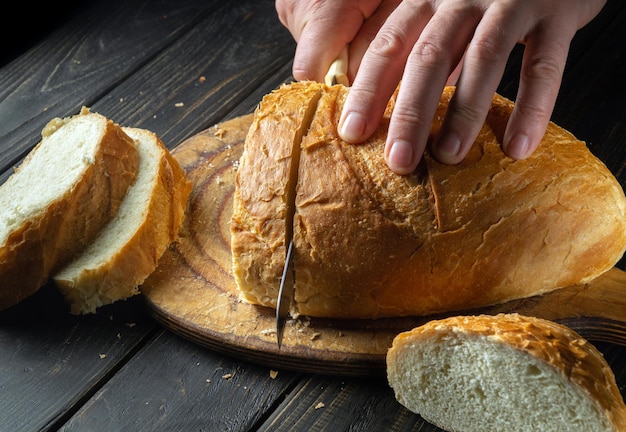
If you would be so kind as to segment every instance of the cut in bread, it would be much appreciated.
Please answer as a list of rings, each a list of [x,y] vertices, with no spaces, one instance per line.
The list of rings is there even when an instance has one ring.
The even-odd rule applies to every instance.
[[[283,86],[268,95],[257,108],[251,134],[246,141],[237,176],[232,229],[233,269],[242,298],[253,303],[275,308],[285,249],[284,207],[293,206],[294,258],[296,282],[292,314],[340,318],[372,318],[430,314],[493,305],[592,280],[615,265],[626,249],[626,198],[619,183],[604,164],[570,133],[551,122],[538,149],[526,160],[514,160],[503,154],[501,142],[514,103],[496,94],[485,122],[467,157],[454,167],[437,162],[427,150],[418,168],[411,175],[396,175],[387,166],[383,157],[389,119],[394,105],[393,97],[378,129],[369,140],[355,145],[344,142],[338,137],[337,126],[349,87],[302,82]],[[284,168],[276,168],[292,150],[295,129],[306,130],[302,139],[294,204],[278,198],[294,179],[287,176]],[[438,132],[455,88],[449,87],[443,92],[431,131],[431,137]],[[314,105],[312,117],[299,115],[307,101]]]
[[[138,162],[137,152],[133,140],[125,134],[119,126],[106,118],[85,108],[77,115],[63,119],[54,119],[42,130],[42,139],[15,171],[0,188],[0,310],[14,305],[37,291],[49,277],[89,243],[106,223],[115,215],[128,188],[134,180]]]
[[[297,176],[300,143],[311,121],[323,89],[303,83],[294,83],[290,98],[284,98],[284,93],[278,92],[268,95],[261,103],[260,110],[248,132],[246,149],[240,162],[237,176],[231,223],[231,247],[234,266],[234,276],[239,286],[248,286],[252,282],[255,288],[242,291],[243,297],[252,302],[266,304],[276,307],[277,294],[286,254],[286,238],[293,229],[288,223],[293,220],[295,187]]]
[[[108,223],[93,242],[74,260],[52,277],[68,303],[73,314],[94,313],[98,307],[139,293],[139,286],[156,267],[159,259],[166,249],[176,238],[184,217],[186,204],[191,187],[178,163],[154,133],[136,128],[124,128],[125,132],[134,139],[139,153],[139,165],[136,181],[128,191],[115,218]]]
[[[396,337],[387,356],[388,379],[398,401],[408,409],[447,431],[479,432],[500,431],[555,431],[616,432],[626,430],[626,407],[618,388],[612,371],[601,353],[591,344],[567,327],[545,320],[513,314],[464,316],[433,321]]]

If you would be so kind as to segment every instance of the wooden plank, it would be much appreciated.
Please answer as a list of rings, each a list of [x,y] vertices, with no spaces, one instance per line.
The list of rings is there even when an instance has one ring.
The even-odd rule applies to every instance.
[[[411,413],[395,401],[392,390],[384,379],[361,380],[351,379],[339,380],[334,377],[315,375],[301,383],[277,409],[259,428],[259,432],[271,431],[276,432],[284,431],[333,430],[378,431],[388,430],[399,431],[439,431],[419,417]]]
[[[381,430],[439,432],[443,430],[426,422],[419,416],[408,411],[397,402],[385,379],[338,379],[334,377],[315,375],[303,381],[295,388],[265,422],[259,427],[258,432],[270,431],[275,432],[299,430],[367,430],[376,431]],[[617,381],[623,397],[626,397],[626,374],[624,366],[626,362],[626,352],[615,345],[607,344],[597,344],[616,373]]]
[[[279,370],[275,376],[269,368],[251,365],[232,358],[217,355],[167,332],[161,334],[136,355],[91,399],[72,418],[61,430],[66,431],[171,431],[250,431],[290,388],[294,386],[299,374]]]
[[[48,285],[35,295],[16,306],[0,313],[0,409],[3,414],[0,430],[6,432],[53,429],[56,423],[72,413],[74,405],[91,395],[111,373],[124,363],[128,355],[136,350],[147,336],[157,328],[142,306],[142,299],[138,297],[103,308],[98,314],[82,317],[72,316],[58,292]]]
[[[18,156],[9,156],[15,147],[33,146],[40,129],[52,116],[70,114],[84,103],[102,101],[101,96],[132,74],[128,85],[98,105],[114,118],[122,118],[119,100],[130,89],[134,98],[132,103],[124,106],[130,114],[127,123],[143,113],[160,125],[172,128],[202,115],[198,107],[223,116],[242,102],[247,102],[246,110],[252,107],[249,94],[265,80],[278,84],[272,72],[285,73],[285,66],[273,58],[258,56],[259,46],[254,47],[254,41],[264,47],[265,35],[272,36],[263,26],[268,22],[255,20],[256,16],[271,17],[273,2],[250,2],[260,13],[247,16],[241,8],[232,27],[246,22],[257,30],[249,33],[250,40],[233,42],[238,49],[216,52],[211,42],[197,53],[171,43],[196,25],[196,40],[215,41],[215,35],[223,33],[226,26],[231,35],[237,33],[223,21],[230,18],[228,7],[223,7],[216,18],[203,21],[202,11],[210,11],[210,2],[159,3],[157,8],[148,7],[145,2],[122,2],[120,7],[106,1],[94,6],[92,18],[72,22],[0,72],[3,100],[0,104],[0,126],[4,146],[0,158],[6,161]],[[156,327],[146,313],[139,298],[107,307],[94,316],[80,317],[70,316],[65,305],[52,288],[47,287],[12,310],[3,312],[0,330],[0,352],[5,353],[0,360],[1,387],[12,399],[0,399],[0,410],[11,420],[3,423],[0,430],[28,430],[53,428],[103,384],[127,359]],[[165,92],[140,87],[147,80],[158,89],[170,88],[172,77],[183,83],[187,93],[202,100],[200,104],[189,103],[182,117],[165,113],[158,104]],[[196,71],[182,68],[181,63],[204,62],[208,84],[198,90]],[[236,55],[247,55],[250,63],[246,76],[232,74]],[[165,47],[170,50],[163,57],[170,60],[162,64],[158,58],[143,69],[144,63]],[[259,70],[269,70],[242,86],[236,80],[249,78]],[[117,324],[117,310],[126,311],[127,319]],[[53,323],[45,318],[46,312],[55,314]],[[49,49],[55,43],[69,51]],[[134,327],[127,327],[131,317],[139,323]],[[28,317],[33,322],[28,325],[17,317]],[[290,51],[292,40],[285,38],[285,47]],[[97,17],[102,21],[97,27],[90,26]],[[125,26],[133,27],[131,32],[116,30]],[[229,39],[223,37],[220,43],[230,47]],[[86,55],[77,66],[76,59],[80,53]],[[269,49],[265,53],[274,56],[278,51]],[[263,69],[269,61],[275,65]],[[137,39],[128,38],[128,34],[135,34]],[[157,77],[149,71],[160,71]],[[31,76],[24,71],[33,69]]]
[[[287,31],[280,26],[272,1],[229,2],[202,21],[178,41],[93,105],[94,109],[124,124],[147,128],[158,134],[171,149],[188,137],[222,120],[254,92],[255,100],[248,99],[246,109],[250,113],[263,95],[290,77],[290,62],[293,55],[294,43]]]
[[[91,105],[129,75],[213,11],[220,1],[188,0],[177,2],[151,2],[146,0],[113,1],[90,2],[92,7],[84,9],[52,34],[23,55],[0,70],[0,171],[4,171],[18,161],[38,141],[41,130],[48,120],[56,116],[61,117],[78,112],[82,105]]]

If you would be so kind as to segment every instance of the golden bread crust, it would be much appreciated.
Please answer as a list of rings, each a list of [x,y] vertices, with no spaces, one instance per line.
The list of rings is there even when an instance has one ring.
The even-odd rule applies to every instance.
[[[321,89],[304,83],[296,83],[291,86],[284,86],[267,95],[256,110],[256,114],[247,136],[244,153],[240,159],[236,182],[231,223],[231,245],[234,276],[244,298],[250,302],[275,306],[286,253],[286,218],[294,204],[288,200],[290,182],[294,181],[290,176],[293,147],[299,144],[311,121]]]
[[[242,156],[235,193],[233,233],[233,266],[239,288],[245,300],[274,308],[284,257],[284,243],[283,212],[259,191],[284,189],[288,177],[260,148],[280,147],[293,142],[293,125],[301,122],[294,114],[311,92],[321,95],[306,134],[302,137],[294,220],[296,291],[292,314],[342,318],[370,318],[429,314],[496,304],[591,280],[612,267],[620,259],[626,247],[626,196],[613,175],[587,148],[585,144],[560,127],[550,123],[542,143],[530,158],[516,161],[504,155],[501,148],[502,136],[514,103],[496,94],[485,124],[466,159],[456,166],[438,163],[427,150],[415,173],[404,177],[388,170],[383,157],[386,130],[395,99],[390,100],[385,117],[372,137],[360,145],[347,144],[338,137],[337,124],[349,87],[299,83],[280,88],[278,102],[272,94],[261,103]],[[455,88],[447,87],[443,93],[431,132],[432,138],[439,128]]]
[[[103,130],[96,150],[92,157],[92,163],[86,164],[84,170],[72,187],[50,201],[42,208],[24,218],[16,229],[10,233],[5,243],[0,248],[0,310],[14,305],[37,291],[53,273],[91,242],[102,226],[115,215],[128,188],[134,180],[138,163],[137,152],[132,139],[127,136],[118,125],[98,114],[84,110],[80,114],[63,120],[57,119],[50,121],[56,126],[42,135],[42,140],[31,152],[13,175],[19,177],[35,153],[45,146],[49,136],[77,118],[91,122]],[[64,175],[64,160],[56,166],[50,166],[50,170],[57,170],[58,177]],[[74,142],[68,142],[63,145],[74,146]],[[37,194],[41,192],[33,190],[28,193]],[[5,188],[0,193],[8,193]]]
[[[128,298],[140,292],[139,287],[148,276],[156,269],[159,259],[171,243],[176,240],[185,215],[187,199],[191,190],[191,183],[187,180],[184,172],[158,137],[150,131],[134,128],[123,128],[131,138],[144,143],[137,146],[147,146],[149,151],[140,151],[140,157],[152,157],[156,159],[157,169],[150,172],[145,185],[141,185],[145,197],[130,210],[132,214],[125,212],[123,220],[112,219],[111,223],[132,224],[132,233],[118,249],[110,250],[106,248],[106,243],[114,243],[115,239],[109,238],[99,242],[100,237],[74,261],[53,276],[55,283],[67,301],[73,314],[94,313],[98,307]],[[105,229],[99,236],[112,234]],[[90,254],[86,260],[84,254]]]
[[[412,330],[400,334],[395,338],[387,356],[387,368],[390,384],[401,393],[396,396],[401,400],[411,401],[412,397],[407,391],[411,387],[406,374],[407,368],[414,369],[421,366],[417,364],[407,365],[411,361],[411,352],[426,344],[438,344],[442,338],[451,337],[456,340],[456,335],[470,336],[459,339],[469,343],[476,338],[487,339],[494,343],[507,345],[515,350],[528,354],[555,369],[565,382],[578,387],[598,408],[600,412],[605,414],[615,431],[626,430],[626,407],[610,367],[602,355],[594,346],[568,327],[547,320],[515,314],[499,314],[497,315],[457,316],[439,320],[434,320]],[[429,391],[426,389],[416,389],[416,391]],[[540,401],[547,404],[551,401]]]

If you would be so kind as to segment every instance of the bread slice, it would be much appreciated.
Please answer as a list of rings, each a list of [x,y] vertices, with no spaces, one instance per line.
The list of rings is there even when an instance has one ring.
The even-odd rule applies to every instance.
[[[571,329],[550,321],[514,314],[462,316],[433,321],[396,337],[387,356],[388,379],[398,401],[412,412],[417,413],[430,422],[447,431],[479,432],[498,431],[557,431],[614,432],[626,430],[626,407],[618,388],[612,371],[600,352]]]
[[[341,140],[336,129],[349,87],[303,82],[282,87],[262,102],[254,117],[254,139],[247,139],[239,167],[235,196],[236,220],[255,220],[233,230],[233,266],[238,284],[243,299],[274,308],[280,277],[279,271],[265,272],[283,266],[284,214],[267,198],[291,181],[277,165],[268,149],[291,147],[295,128],[302,126],[297,114],[311,93],[315,95],[313,116],[302,139],[295,200],[294,231],[296,287],[292,315],[344,318],[368,318],[422,315],[486,306],[540,294],[593,279],[614,266],[626,250],[626,198],[619,182],[579,139],[555,124],[550,124],[538,149],[526,160],[514,160],[503,154],[501,142],[514,103],[496,94],[486,120],[467,157],[456,166],[438,163],[427,150],[418,168],[410,175],[394,174],[382,158],[388,124],[395,103],[392,97],[380,126],[370,139],[354,146]],[[449,87],[443,92],[431,130],[431,137],[437,134],[455,88]]]
[[[63,119],[52,119],[42,132],[42,139],[15,171],[0,188],[0,310],[14,305],[38,290],[50,276],[90,242],[105,223],[114,216],[129,186],[134,180],[138,162],[137,152],[133,140],[126,135],[119,126],[103,116],[84,108],[80,114]]]
[[[124,128],[125,132],[135,141],[139,154],[139,166],[136,180],[124,199],[115,218],[108,223],[89,246],[74,260],[54,275],[54,281],[70,306],[72,314],[94,313],[97,307],[138,294],[139,286],[156,267],[159,259],[166,249],[176,238],[184,217],[186,204],[191,187],[179,165],[156,135],[149,131],[136,128]]]

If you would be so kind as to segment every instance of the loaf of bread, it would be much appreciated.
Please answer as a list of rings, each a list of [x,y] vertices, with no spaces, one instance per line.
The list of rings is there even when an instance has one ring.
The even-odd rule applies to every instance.
[[[47,282],[48,278],[77,253],[90,243],[105,223],[115,216],[129,186],[133,183],[138,164],[138,156],[133,140],[124,133],[119,125],[98,114],[83,109],[80,114],[63,119],[54,119],[42,130],[42,139],[15,171],[0,188],[0,310],[13,305],[31,295]]]
[[[514,314],[461,316],[433,321],[397,336],[387,356],[388,379],[398,401],[411,411],[419,414],[428,421],[447,431],[479,432],[498,431],[555,431],[616,432],[626,430],[626,407],[618,388],[612,371],[600,352],[571,329],[550,321]]]
[[[70,306],[72,314],[94,313],[99,306],[112,303],[139,293],[139,286],[156,268],[159,259],[170,244],[176,239],[185,214],[186,201],[192,187],[179,165],[156,135],[149,131],[136,128],[123,128],[124,132],[134,140],[139,154],[139,165],[136,179],[122,202],[117,215],[99,233],[95,240],[77,257],[53,276],[54,281]]]
[[[348,87],[302,82],[281,86],[261,101],[248,135],[238,170],[231,229],[233,272],[243,300],[275,308],[289,231],[294,232],[296,288],[291,314],[343,318],[367,318],[420,315],[485,306],[531,296],[591,280],[614,266],[626,249],[626,199],[619,183],[602,162],[593,156],[584,143],[556,124],[550,124],[538,149],[526,160],[512,160],[501,151],[503,133],[514,103],[496,94],[484,125],[465,160],[454,167],[436,162],[427,150],[418,168],[410,175],[398,175],[389,170],[382,156],[389,118],[395,101],[392,97],[381,125],[371,138],[358,146],[342,142],[336,130]],[[455,88],[449,87],[443,92],[430,135],[438,131]],[[289,176],[291,165],[298,170]]]

